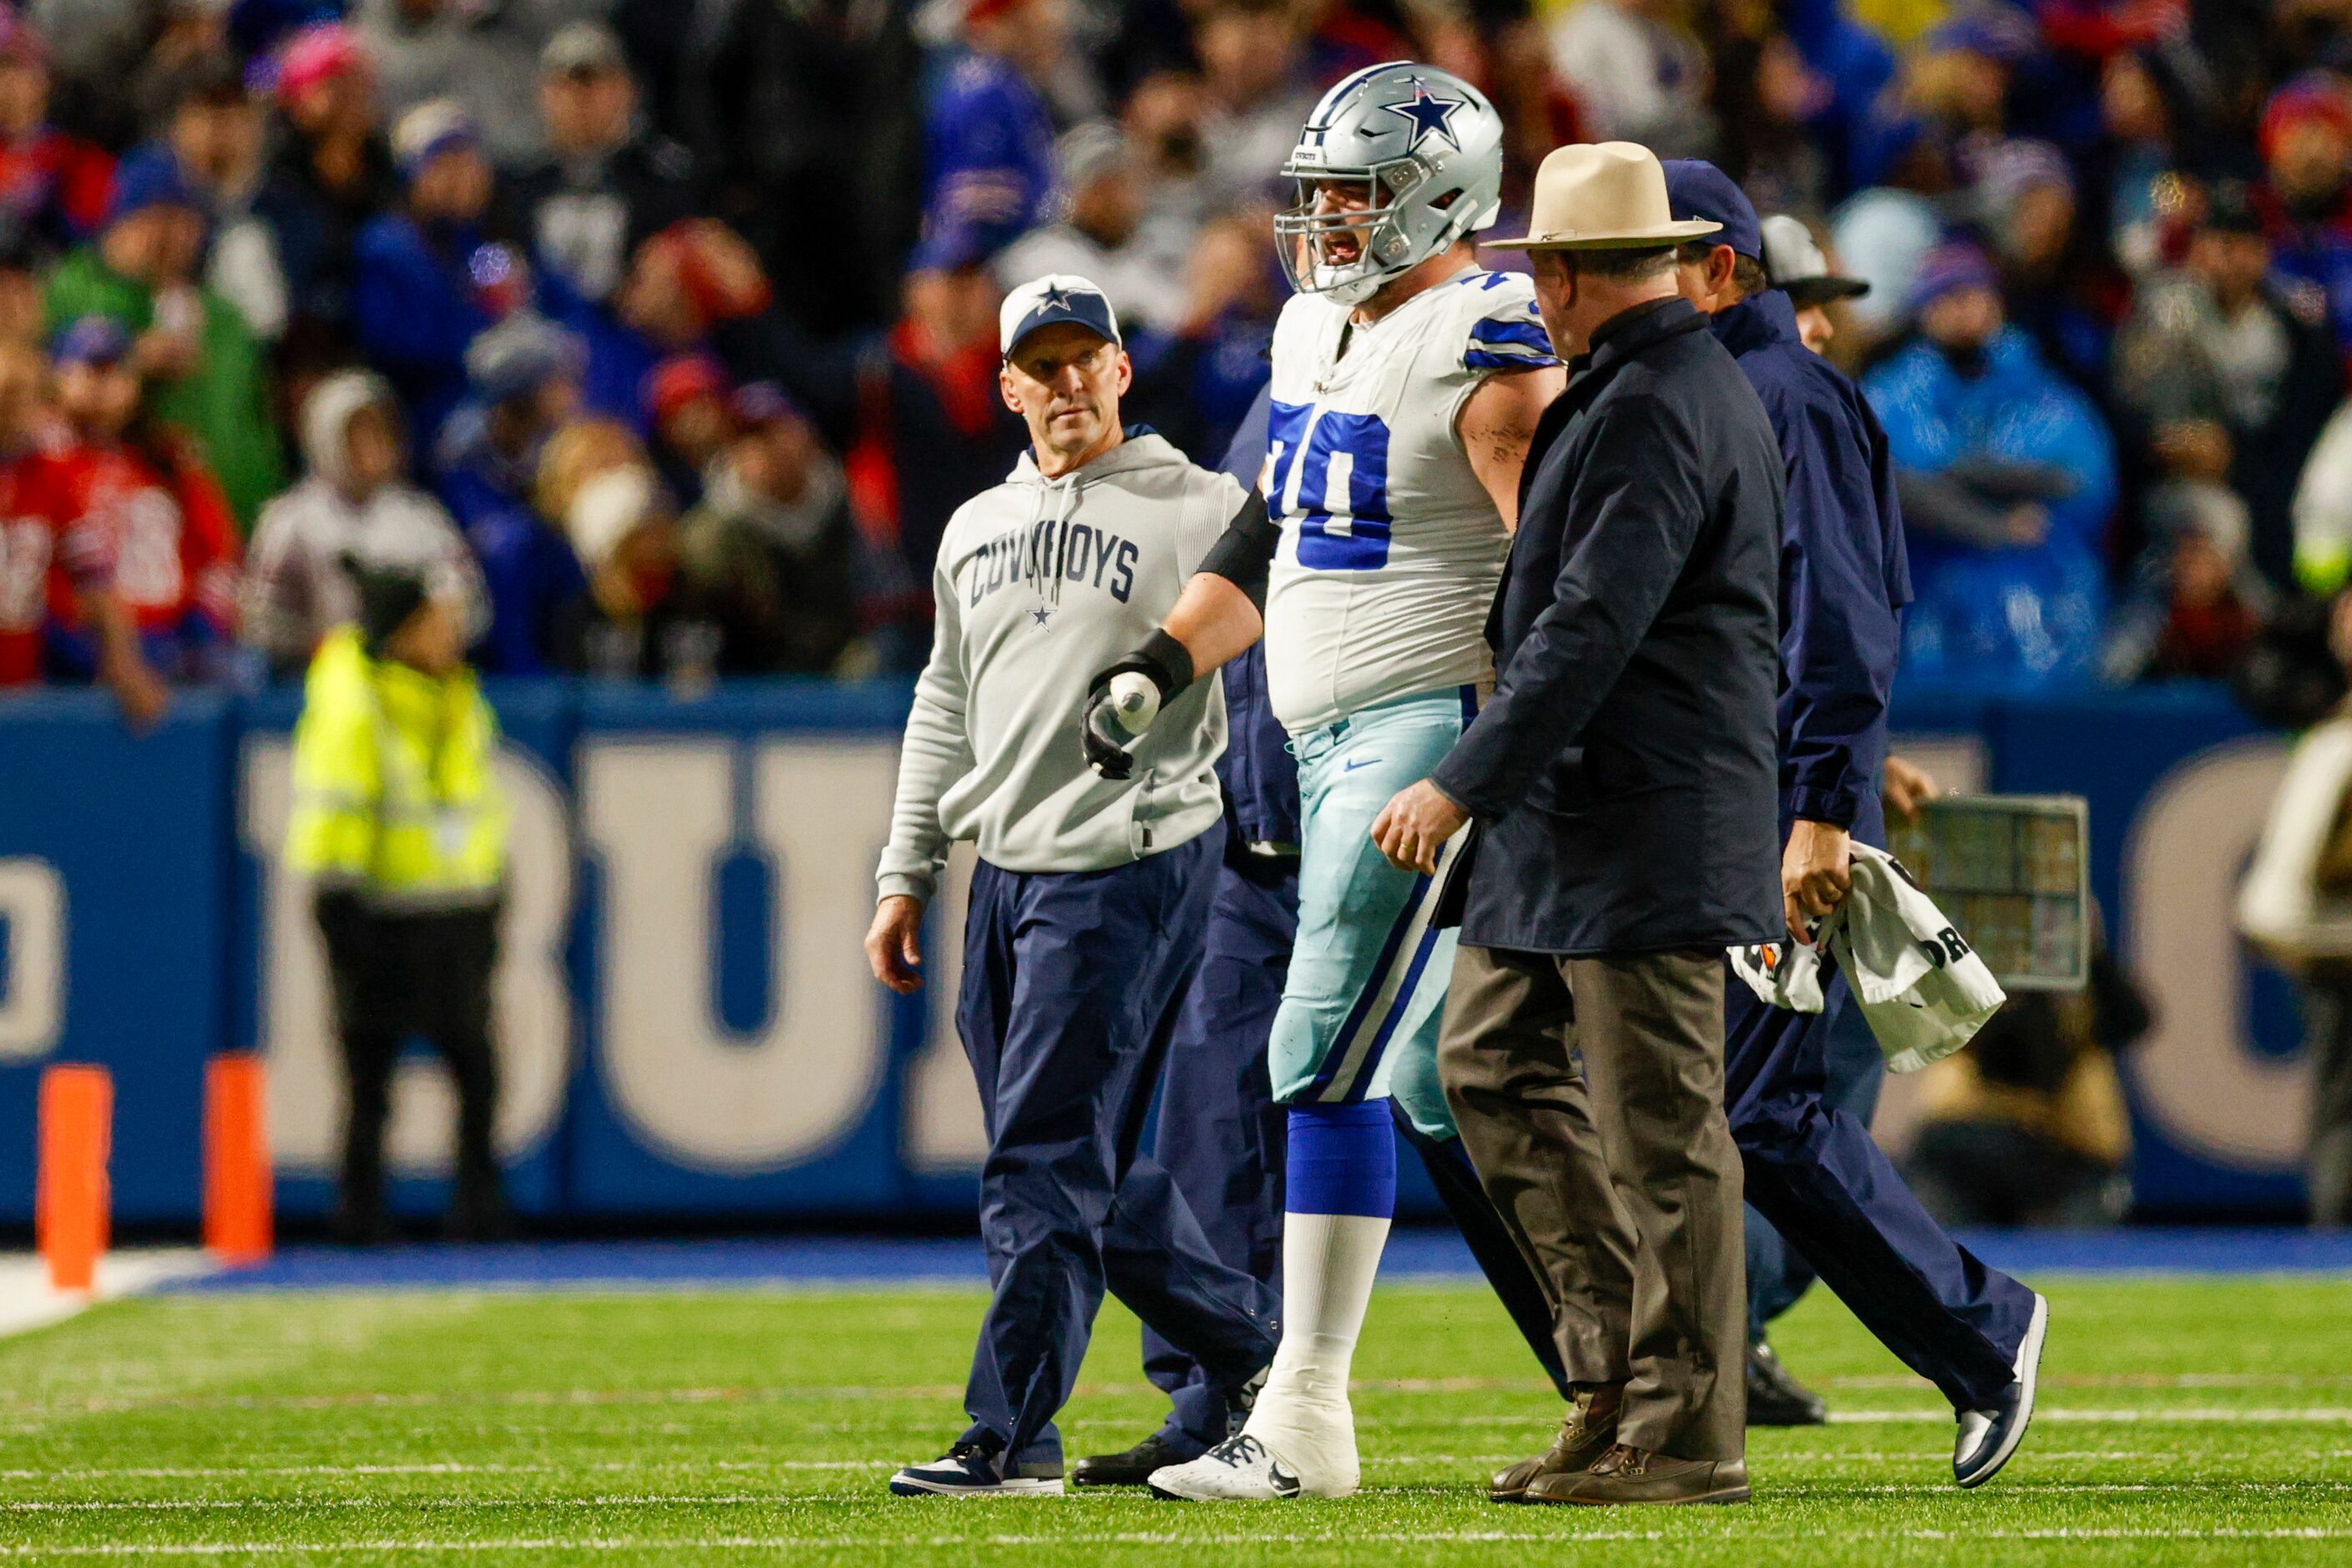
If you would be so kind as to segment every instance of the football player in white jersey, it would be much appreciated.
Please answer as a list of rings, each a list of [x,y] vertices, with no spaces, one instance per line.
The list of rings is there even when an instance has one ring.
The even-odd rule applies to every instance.
[[[1257,509],[1246,508],[1150,642],[1097,677],[1087,716],[1091,755],[1110,755],[1149,705],[1114,697],[1144,674],[1164,700],[1265,635],[1270,698],[1299,759],[1303,832],[1298,936],[1270,1046],[1274,1094],[1289,1108],[1284,1253],[1285,1335],[1270,1377],[1242,1431],[1203,1458],[1152,1474],[1155,1491],[1197,1500],[1349,1495],[1360,1475],[1347,1386],[1350,1362],[1391,1219],[1395,1180],[1391,1095],[1427,1136],[1454,1135],[1434,1067],[1435,1038],[1454,939],[1431,921],[1448,857],[1433,878],[1391,868],[1369,838],[1370,825],[1394,790],[1423,776],[1458,738],[1495,677],[1484,627],[1504,566],[1522,465],[1538,416],[1565,382],[1524,277],[1481,270],[1470,236],[1493,222],[1500,201],[1502,121],[1483,94],[1444,70],[1400,62],[1357,71],[1318,103],[1282,173],[1297,183],[1299,205],[1276,220],[1281,257],[1297,290],[1275,329],[1269,451]]]

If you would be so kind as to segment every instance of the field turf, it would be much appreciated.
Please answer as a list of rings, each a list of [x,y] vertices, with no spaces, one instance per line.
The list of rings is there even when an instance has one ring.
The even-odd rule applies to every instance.
[[[1975,1495],[1948,1486],[1949,1414],[1819,1291],[1779,1331],[1783,1353],[1847,1418],[1827,1428],[1758,1435],[1750,1452],[1758,1498],[1748,1508],[1626,1511],[1494,1507],[1476,1489],[1486,1472],[1545,1442],[1556,1405],[1496,1307],[1470,1284],[1406,1283],[1382,1289],[1356,1368],[1367,1491],[1347,1502],[1206,1508],[1127,1495],[954,1503],[889,1499],[882,1483],[896,1462],[934,1457],[959,1430],[961,1384],[982,1297],[971,1288],[575,1295],[451,1292],[184,1296],[126,1301],[0,1344],[0,1559],[31,1562],[790,1563],[1292,1564],[1568,1562],[1614,1565],[2352,1563],[2352,1279],[2082,1278],[2043,1281],[2054,1304],[2040,1421],[2005,1476]],[[1155,1422],[1161,1405],[1136,1372],[1134,1321],[1111,1307],[1065,1430],[1075,1454],[1127,1444]]]

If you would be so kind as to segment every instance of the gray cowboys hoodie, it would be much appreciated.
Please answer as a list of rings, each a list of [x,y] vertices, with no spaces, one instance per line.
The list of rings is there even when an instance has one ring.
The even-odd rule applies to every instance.
[[[1091,675],[1138,647],[1171,611],[1183,585],[1244,502],[1244,492],[1232,478],[1197,467],[1157,434],[1139,433],[1058,480],[1046,480],[1025,452],[1006,481],[961,506],[945,530],[935,571],[936,642],[916,691],[900,758],[891,837],[880,864],[879,892],[930,899],[951,841],[971,839],[987,863],[1018,873],[1102,870],[1182,845],[1220,821],[1223,806],[1214,768],[1227,738],[1221,681],[1203,678],[1171,701],[1136,748],[1134,776],[1120,783],[1099,778],[1084,761],[1078,728]]]

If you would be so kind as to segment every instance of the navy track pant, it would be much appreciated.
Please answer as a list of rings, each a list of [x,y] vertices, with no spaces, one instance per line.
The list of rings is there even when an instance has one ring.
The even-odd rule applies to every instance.
[[[1988,1407],[2006,1389],[2032,1311],[2032,1294],[2017,1281],[1981,1262],[1948,1235],[1917,1202],[1860,1119],[1829,1105],[1827,1058],[1835,1014],[1850,998],[1845,978],[1837,974],[1826,988],[1827,1010],[1813,1016],[1769,1006],[1735,982],[1727,1006],[1726,1096],[1732,1133],[1743,1157],[1747,1200],[1804,1258],[1874,1337],[1961,1409]]]
[[[1270,1286],[1277,1283],[1281,1256],[1286,1111],[1272,1100],[1266,1047],[1275,1014],[1280,1004],[1297,920],[1297,860],[1289,858],[1244,870],[1229,865],[1220,870],[1201,967],[1182,1006],[1160,1088],[1154,1150],[1222,1261]],[[1206,1449],[1228,1436],[1225,1394],[1197,1359],[1147,1325],[1143,1333],[1144,1372],[1172,1401],[1161,1436],[1181,1448]]]
[[[1141,1127],[1182,999],[1200,961],[1223,834],[1218,830],[1133,864],[1091,873],[1013,873],[982,862],[971,889],[957,1023],[980,1089],[991,1145],[981,1177],[981,1220],[992,1287],[967,1389],[968,1440],[999,1451],[1003,1467],[1059,1465],[1064,1454],[1054,1418],[1072,1394],[1106,1286],[1162,1334],[1197,1357],[1217,1388],[1237,1386],[1269,1363],[1279,1337],[1278,1300],[1270,1288],[1219,1260],[1166,1171],[1137,1152]]]
[[[1830,1015],[1824,1055],[1824,1107],[1849,1115],[1866,1128],[1871,1125],[1885,1077],[1885,1057],[1858,1006],[1848,1005]],[[1762,1342],[1769,1324],[1792,1307],[1819,1277],[1810,1263],[1750,1205],[1745,1210],[1750,1343]]]

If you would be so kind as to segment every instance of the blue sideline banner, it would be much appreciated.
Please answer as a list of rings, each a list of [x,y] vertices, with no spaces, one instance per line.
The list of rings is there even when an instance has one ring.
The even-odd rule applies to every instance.
[[[970,1211],[983,1130],[950,1019],[969,856],[959,858],[929,925],[924,992],[894,998],[866,976],[861,944],[888,813],[906,689],[748,682],[686,700],[661,690],[548,681],[494,686],[507,742],[500,771],[515,809],[513,873],[497,1003],[505,1083],[499,1129],[517,1205],[533,1215],[614,1217],[697,1215],[887,1216]],[[272,1138],[287,1213],[320,1213],[331,1204],[341,1093],[308,890],[277,868],[294,692],[244,700],[184,693],[164,726],[135,740],[93,694],[44,694],[0,702],[0,1223],[24,1224],[31,1214],[34,1082],[47,1061],[100,1061],[116,1078],[113,1191],[124,1221],[189,1219],[197,1212],[201,1063],[220,1048],[260,1048],[269,1058]],[[2284,762],[2285,742],[2255,732],[2223,693],[2189,688],[2059,701],[1904,701],[1896,717],[1907,741],[1967,757],[1990,788],[2080,793],[2090,798],[2095,880],[2113,936],[2157,1004],[2156,1033],[2128,1062],[2140,1203],[2158,1212],[2274,1215],[2293,1208],[2310,1090],[2290,987],[2248,961],[2231,927],[2234,886]],[[454,1110],[443,1074],[421,1053],[399,1079],[390,1146],[399,1206],[426,1210],[441,1201]]]
[[[104,698],[75,692],[33,694],[0,705],[0,1219],[26,1223],[32,1215],[37,1082],[50,1061],[94,1063],[109,1068],[114,1083],[113,1212],[120,1222],[173,1219],[194,1213],[199,1181],[202,1063],[228,1044],[227,876],[232,704],[210,693],[178,693],[167,717],[145,737],[130,737]]]

